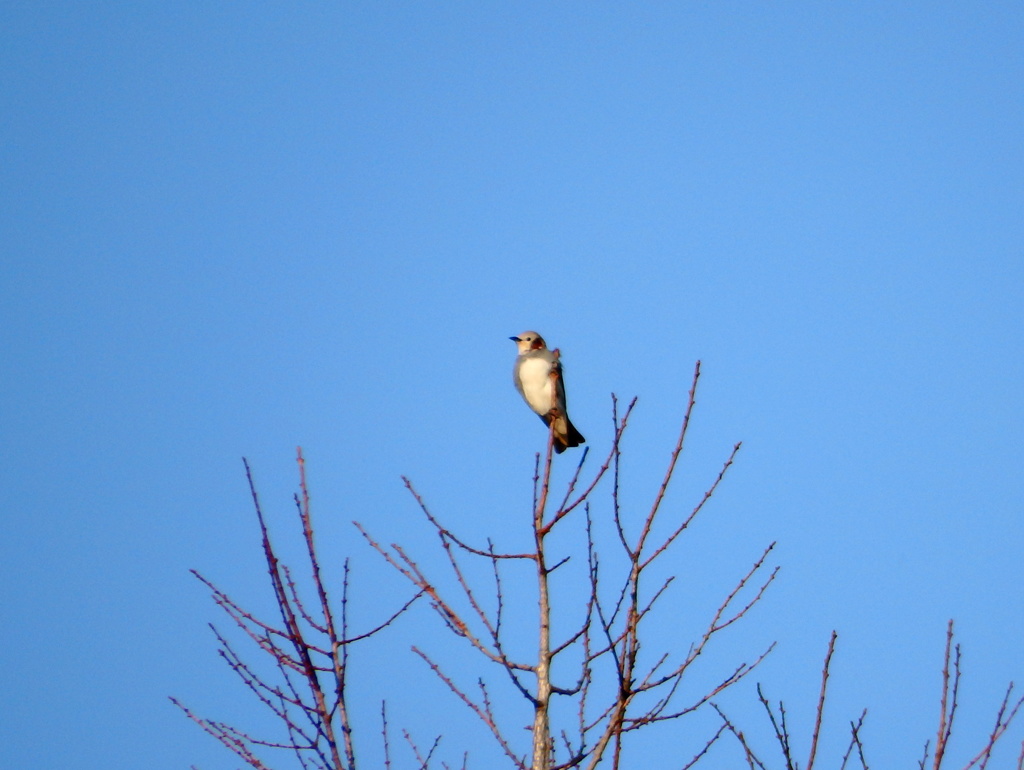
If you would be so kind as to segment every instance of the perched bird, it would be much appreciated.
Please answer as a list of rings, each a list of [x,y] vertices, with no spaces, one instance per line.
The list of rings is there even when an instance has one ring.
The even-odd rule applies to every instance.
[[[538,414],[546,425],[553,426],[555,452],[560,453],[567,449],[585,443],[585,439],[571,423],[566,410],[566,400],[558,349],[549,351],[542,337],[535,331],[527,331],[509,338],[517,344],[518,354],[514,367],[513,378],[516,388],[533,411]]]

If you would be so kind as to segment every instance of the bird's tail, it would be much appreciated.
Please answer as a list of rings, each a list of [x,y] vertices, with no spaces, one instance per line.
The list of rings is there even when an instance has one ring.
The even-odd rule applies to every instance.
[[[567,429],[567,436],[566,447],[575,447],[585,443],[586,441],[582,434],[578,431],[572,423],[566,417]]]
[[[585,439],[566,416],[559,415],[554,418],[554,448],[556,452],[560,454],[567,448],[575,447],[581,444],[585,443]]]

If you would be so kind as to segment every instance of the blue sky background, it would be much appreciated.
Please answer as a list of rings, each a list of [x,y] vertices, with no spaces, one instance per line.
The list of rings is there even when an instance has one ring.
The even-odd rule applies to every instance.
[[[175,711],[165,697],[174,694],[204,714],[258,727],[259,711],[216,657],[206,623],[218,616],[187,570],[196,566],[249,605],[266,608],[265,578],[240,459],[246,455],[285,546],[297,444],[305,447],[322,547],[333,568],[353,554],[357,620],[370,624],[406,590],[355,537],[350,520],[417,547],[425,565],[438,566],[426,530],[398,475],[410,475],[438,515],[470,539],[520,543],[528,521],[533,457],[546,435],[511,387],[512,334],[534,327],[562,350],[573,420],[602,456],[611,435],[609,393],[641,398],[625,447],[625,496],[637,519],[650,503],[675,436],[695,359],[705,367],[695,420],[670,510],[688,511],[738,439],[745,445],[713,506],[671,559],[686,583],[660,620],[666,644],[685,650],[711,608],[771,540],[781,577],[760,608],[708,660],[709,679],[778,639],[779,647],[755,678],[787,703],[803,759],[829,631],[839,630],[822,762],[845,749],[844,725],[868,706],[867,753],[872,766],[912,766],[936,728],[945,621],[955,617],[965,656],[960,719],[949,759],[959,768],[982,744],[1007,681],[1024,682],[1024,443],[1024,216],[1024,8],[1018,3],[296,3],[6,3],[0,7],[0,444],[2,452],[0,767],[235,768],[233,758]],[[440,731],[451,760],[469,743],[475,768],[489,766],[492,748],[479,727],[407,651],[411,637],[458,661],[461,653],[424,612],[364,654],[356,687],[367,766],[375,766],[379,698],[426,743]],[[639,750],[681,767],[710,720],[654,732]],[[749,682],[722,703],[765,737]],[[1001,767],[1016,759],[1024,729],[1018,723],[1001,751]],[[709,766],[736,766],[725,750]]]

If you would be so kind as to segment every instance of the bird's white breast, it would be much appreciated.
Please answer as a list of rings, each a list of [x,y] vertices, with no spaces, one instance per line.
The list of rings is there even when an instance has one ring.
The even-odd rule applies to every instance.
[[[532,357],[522,360],[519,369],[519,375],[523,397],[535,412],[542,415],[547,413],[551,410],[553,403],[553,381],[549,375],[551,370],[551,363],[540,357]]]

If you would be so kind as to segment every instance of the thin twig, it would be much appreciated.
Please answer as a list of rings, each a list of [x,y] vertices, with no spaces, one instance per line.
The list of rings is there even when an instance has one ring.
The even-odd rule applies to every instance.
[[[810,753],[807,765],[807,770],[812,770],[816,754],[825,702],[830,663],[834,650],[837,634],[834,629],[831,636],[827,653],[823,664],[821,685],[816,712],[815,723],[811,743]]]
[[[953,620],[948,620],[942,679],[942,693],[940,707],[940,718],[935,748],[933,770],[939,770],[943,760],[947,743],[952,731],[955,713],[957,706],[957,693],[960,675],[959,660],[959,647],[957,646],[954,662],[955,673],[952,690],[952,696],[950,702],[950,665],[953,636]]]
[[[745,759],[750,770],[755,770],[755,766],[762,770],[766,770],[765,766],[756,756],[747,742],[742,732],[737,729],[726,715],[716,704],[712,703],[712,706],[723,721],[723,728],[729,730],[737,739],[744,751]],[[692,766],[698,757],[695,757],[693,761],[689,764],[683,770]]]
[[[861,765],[863,770],[868,770],[863,751],[863,745],[860,739],[859,732],[862,726],[868,710],[864,709],[857,722],[850,722],[851,730],[851,739],[846,752],[843,757],[840,770],[845,770],[846,766],[854,748],[857,749]]]

